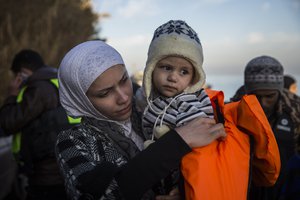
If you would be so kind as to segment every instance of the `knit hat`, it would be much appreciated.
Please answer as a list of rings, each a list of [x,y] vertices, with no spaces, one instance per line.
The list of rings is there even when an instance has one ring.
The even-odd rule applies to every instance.
[[[253,59],[248,63],[245,69],[244,76],[245,83],[245,88],[247,92],[248,93],[255,90],[262,89],[276,89],[280,91],[284,90],[283,89],[283,68],[281,64],[276,59],[269,56],[261,56]]]
[[[148,57],[145,68],[144,72],[143,83],[144,91],[147,98],[149,98],[152,90],[152,73],[157,63],[161,60],[169,56],[179,56],[184,58],[191,62],[195,69],[195,78],[194,82],[197,83],[186,89],[185,92],[192,93],[200,90],[205,83],[205,74],[202,68],[203,61],[203,57],[202,46],[196,32],[186,23],[180,20],[170,20],[170,21],[162,25],[155,30],[153,38],[149,47],[148,53]]]

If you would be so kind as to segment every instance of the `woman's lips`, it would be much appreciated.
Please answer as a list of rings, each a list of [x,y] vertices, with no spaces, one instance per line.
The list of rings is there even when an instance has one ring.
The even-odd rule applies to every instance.
[[[116,113],[121,114],[125,114],[131,110],[131,104],[128,105],[128,106],[123,109],[120,110]]]

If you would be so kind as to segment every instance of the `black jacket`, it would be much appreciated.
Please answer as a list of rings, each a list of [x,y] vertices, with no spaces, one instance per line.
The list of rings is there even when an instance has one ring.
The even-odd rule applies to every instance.
[[[43,67],[38,70],[31,76],[29,78],[25,84],[27,87],[23,95],[23,100],[19,103],[16,102],[17,96],[10,96],[5,100],[3,105],[0,110],[0,123],[3,130],[6,135],[10,135],[15,134],[22,130],[24,127],[37,118],[43,113],[47,111],[57,107],[59,104],[58,91],[53,84],[49,82],[49,79],[57,78],[57,69],[49,67]]]
[[[54,154],[55,135],[53,136],[51,131],[55,129],[58,125],[52,123],[61,118],[56,116],[57,110],[60,106],[59,102],[58,91],[54,84],[49,81],[50,79],[57,78],[57,69],[45,66],[36,71],[29,78],[25,84],[26,88],[24,92],[22,101],[17,104],[16,96],[11,96],[6,99],[0,110],[0,124],[6,135],[14,135],[21,131],[21,142],[20,159],[24,162],[23,171],[29,177],[29,185],[63,185],[63,180],[60,175]],[[59,112],[66,117],[63,110],[59,108]],[[52,138],[52,144],[49,138]]]
[[[281,171],[278,179],[275,185],[271,187],[252,187],[252,200],[275,200],[279,199],[280,193],[282,191],[282,187],[286,180],[285,179],[287,171],[286,167],[288,162],[295,153],[296,138],[300,137],[300,98],[296,95],[295,95],[284,89],[282,93],[278,102],[278,107],[276,113],[275,119],[271,125],[277,142],[280,154],[281,166]]]

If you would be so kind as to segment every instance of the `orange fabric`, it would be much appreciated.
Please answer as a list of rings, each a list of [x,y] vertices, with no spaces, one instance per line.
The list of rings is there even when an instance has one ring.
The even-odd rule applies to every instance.
[[[217,99],[221,111],[225,119],[225,128],[227,135],[226,140],[218,140],[207,146],[193,149],[193,151],[185,156],[182,161],[181,170],[185,180],[185,191],[187,200],[228,200],[240,200],[247,199],[250,168],[250,139],[247,134],[253,135],[255,143],[254,145],[253,172],[253,182],[265,186],[273,185],[278,177],[280,169],[280,157],[276,141],[268,121],[256,97],[252,95],[246,96],[239,102],[231,103],[224,105],[223,101],[224,97],[223,93],[219,91],[206,90],[211,100],[214,108],[216,110],[215,99]]]

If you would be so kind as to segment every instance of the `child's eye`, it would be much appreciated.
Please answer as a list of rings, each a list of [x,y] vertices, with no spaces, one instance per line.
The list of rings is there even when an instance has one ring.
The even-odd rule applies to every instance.
[[[160,68],[166,71],[168,71],[172,70],[172,67],[167,65],[163,65],[158,68]]]
[[[189,74],[189,71],[187,70],[181,70],[181,72],[179,72],[183,75],[185,75]]]

